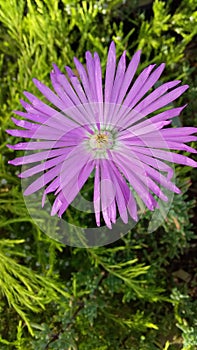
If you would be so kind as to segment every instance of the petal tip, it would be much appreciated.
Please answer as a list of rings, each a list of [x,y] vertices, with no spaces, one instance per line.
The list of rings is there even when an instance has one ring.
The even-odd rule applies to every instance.
[[[27,188],[23,193],[24,196],[27,196],[33,193]]]
[[[7,144],[6,147],[10,149],[14,149],[13,150],[15,149],[15,146],[10,144]]]
[[[58,74],[62,74],[62,73],[58,67],[55,63],[52,63],[53,68],[55,73]]]

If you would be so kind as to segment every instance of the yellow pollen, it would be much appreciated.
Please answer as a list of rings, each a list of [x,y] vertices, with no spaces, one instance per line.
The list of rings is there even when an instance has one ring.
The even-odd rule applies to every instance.
[[[103,145],[107,145],[108,143],[108,135],[104,134],[97,134],[99,135],[95,135],[95,140],[97,144],[98,149],[99,148],[102,148]]]

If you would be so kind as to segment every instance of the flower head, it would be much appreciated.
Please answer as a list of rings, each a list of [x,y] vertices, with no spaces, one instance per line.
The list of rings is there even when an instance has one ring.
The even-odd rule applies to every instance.
[[[181,150],[196,153],[194,149],[184,143],[197,140],[196,136],[191,135],[197,131],[195,127],[170,127],[171,119],[178,116],[185,106],[177,108],[168,108],[165,112],[161,109],[179,97],[184,91],[188,89],[188,85],[178,86],[180,81],[171,81],[163,84],[156,88],[155,85],[164,70],[164,63],[157,67],[150,65],[142,71],[136,80],[132,82],[140,61],[140,51],[136,52],[126,69],[126,53],[124,51],[116,67],[115,45],[113,41],[109,49],[104,84],[103,83],[100,60],[97,53],[86,52],[86,68],[74,57],[74,61],[78,75],[74,74],[70,67],[66,67],[67,76],[63,74],[55,64],[51,75],[51,81],[55,92],[36,79],[32,81],[53,107],[46,104],[29,92],[23,93],[30,102],[20,101],[26,112],[15,111],[16,115],[23,116],[22,120],[12,118],[13,122],[23,129],[7,130],[10,135],[31,139],[27,142],[22,142],[10,147],[15,150],[37,151],[8,162],[14,165],[20,165],[38,163],[20,174],[20,178],[26,178],[38,174],[37,179],[32,182],[25,191],[24,195],[29,195],[44,187],[43,206],[47,194],[53,192],[56,196],[52,208],[51,215],[57,214],[61,217],[86,182],[91,173],[94,173],[94,208],[97,226],[100,226],[100,211],[106,224],[109,228],[115,223],[118,212],[123,222],[128,223],[128,214],[137,222],[137,206],[135,196],[139,196],[149,210],[154,210],[158,205],[157,198],[167,201],[168,199],[160,187],[165,188],[175,193],[181,192],[172,181],[173,171],[168,162],[188,165],[193,167],[197,166],[196,162],[186,156],[172,152],[176,150]]]

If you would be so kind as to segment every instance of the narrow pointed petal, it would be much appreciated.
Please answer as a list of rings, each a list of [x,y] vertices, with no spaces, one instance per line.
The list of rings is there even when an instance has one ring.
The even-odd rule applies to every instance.
[[[114,80],[116,64],[116,51],[114,42],[112,42],[110,46],[107,59],[107,63],[105,79],[105,103],[111,102],[111,97],[113,84]]]
[[[141,154],[139,153],[137,148],[136,147],[132,147],[133,152],[135,153],[138,158],[139,159],[144,163],[149,165],[161,171],[166,172],[167,172],[167,179],[169,180],[173,177],[174,173],[173,169],[169,166],[160,160],[155,158],[154,157],[154,156],[151,157],[144,154]]]
[[[27,188],[24,192],[24,194],[25,196],[34,193],[42,188],[57,176],[61,168],[61,164],[59,164],[57,165],[45,173],[32,183]]]
[[[144,108],[145,109],[140,110],[140,115],[141,113],[144,117],[153,112],[165,106],[170,103],[176,99],[186,91],[189,87],[188,85],[184,85],[184,86],[179,87],[171,91],[159,98],[149,106]],[[135,117],[137,118],[133,118],[132,122],[134,123],[135,122],[139,119],[139,116]]]
[[[157,158],[168,161],[174,163],[185,165],[193,167],[197,167],[197,162],[184,155],[178,154],[168,151],[152,148],[150,148],[138,147],[138,152],[148,155],[153,156],[156,158]]]
[[[108,170],[108,167],[105,160],[101,160],[100,162],[101,172],[101,204],[103,217],[107,226],[111,229],[111,217],[114,217],[115,205],[114,207],[115,194],[115,190],[110,174]]]
[[[116,189],[116,200],[118,208],[119,213],[122,220],[125,224],[128,223],[128,215],[127,211],[126,202],[125,198],[124,193],[121,188],[119,183],[118,178],[122,175],[119,173],[117,178],[117,176],[115,172],[109,166],[109,169],[110,175],[113,180],[115,189]]]
[[[21,157],[15,158],[15,159],[8,162],[8,163],[16,166],[17,165],[28,164],[36,162],[43,160],[46,160],[51,158],[56,157],[60,155],[65,154],[65,150],[64,148],[60,148],[62,149],[50,150],[46,151],[37,153],[35,153]]]
[[[88,76],[89,84],[92,92],[93,102],[96,101],[97,101],[96,87],[95,74],[95,63],[94,59],[89,51],[87,51],[86,54],[86,64]]]
[[[161,64],[160,66],[156,68],[152,74],[151,73],[149,77],[146,81],[142,88],[139,92],[138,94],[134,100],[130,102],[130,108],[131,108],[136,105],[136,104],[154,85],[157,82],[161,75],[165,67],[165,64]]]
[[[145,179],[146,178],[146,174],[145,173],[141,171],[140,167],[137,167],[133,168],[133,164],[132,163],[132,168],[128,166],[128,161],[123,161],[123,157],[121,155],[121,159],[117,154],[115,155],[113,154],[115,164],[121,171],[132,186],[136,192],[141,198],[144,202],[145,204],[151,211],[154,210],[154,201],[152,196],[149,192],[147,188],[142,182],[139,178],[137,174],[141,174],[144,178]]]
[[[135,199],[125,180],[122,175],[119,171],[115,163],[112,161],[110,164],[110,168],[112,168],[114,173],[115,173],[120,187],[123,194],[126,202],[126,206],[128,211],[130,215],[134,221],[138,221],[137,208],[136,200]],[[110,159],[112,159],[112,156],[110,152]]]
[[[96,90],[97,100],[99,103],[103,103],[103,96],[102,79],[102,73],[100,59],[97,53],[94,54],[95,68],[95,78]]]
[[[78,175],[84,166],[84,165],[90,162],[91,156],[88,152],[85,152],[81,146],[79,146],[74,148],[72,152],[69,153],[62,164],[62,166],[60,176],[60,184],[59,189],[63,189],[68,183],[72,178],[74,176],[78,173]],[[75,166],[72,165],[75,164]]]
[[[49,101],[53,103],[54,105],[55,106],[61,110],[64,110],[67,106],[64,104],[62,102],[48,87],[41,83],[42,82],[37,81],[36,84],[37,87]],[[44,111],[46,110],[46,104],[44,103],[32,94],[26,91],[23,92],[27,99],[31,102],[34,107],[41,110],[43,108],[45,108]]]
[[[52,210],[52,215],[53,215],[58,212],[55,210],[56,206],[56,201],[60,200],[62,203],[61,207],[59,207],[59,211],[58,215],[61,217],[68,207],[72,202],[75,198],[85,183],[90,175],[94,167],[94,161],[87,163],[76,176],[71,179],[70,183],[64,188],[63,189],[57,197],[54,203]]]
[[[124,103],[125,106],[130,106],[135,97],[141,89],[148,78],[152,70],[155,66],[156,65],[150,65],[142,71],[131,88],[123,103]]]
[[[121,89],[120,89],[117,101],[118,104],[121,104],[125,96],[130,85],[138,67],[140,60],[141,51],[139,49],[134,55],[128,67],[124,76],[124,79],[122,83]]]
[[[101,197],[100,180],[100,165],[98,161],[96,163],[95,170],[94,187],[94,195],[93,199],[94,207],[95,217],[97,226],[100,226],[100,221],[101,203]]]
[[[150,124],[155,123],[162,121],[163,121],[174,118],[175,117],[179,116],[179,115],[186,106],[185,104],[184,106],[176,108],[169,109],[154,116],[145,120],[141,121],[140,120],[137,122],[139,123],[134,126],[131,127],[133,128],[140,128]]]
[[[112,103],[116,103],[118,98],[119,94],[122,84],[125,75],[126,65],[126,51],[124,51],[123,54],[120,59],[118,64],[116,73],[113,85],[112,93],[111,97],[111,101]]]
[[[55,159],[45,161],[45,162],[28,169],[24,171],[20,174],[19,175],[20,178],[27,178],[36,174],[40,172],[44,172],[44,171],[49,169],[52,168],[58,164],[62,163],[63,162],[65,158],[65,154],[67,154],[72,151],[69,149],[71,148],[67,149],[63,155],[55,158]]]
[[[168,82],[162,85],[156,89],[152,92],[138,104],[136,106],[136,104],[140,99],[143,95],[139,94],[129,107],[131,108],[135,108],[133,109],[139,112],[138,113],[146,107],[153,103],[155,101],[163,95],[170,89],[171,89],[181,82],[179,81],[171,81],[173,82]]]
[[[36,141],[34,142],[23,142],[13,145],[8,145],[6,146],[14,150],[37,150],[46,149],[50,150],[51,149],[69,146],[74,146],[78,144],[76,142],[72,144],[69,140],[69,144],[68,144],[64,141],[44,141],[38,142],[40,141]]]
[[[83,87],[86,94],[87,98],[90,103],[93,102],[93,98],[90,87],[87,74],[84,67],[83,66],[78,60],[77,58],[74,58],[74,62],[77,70],[78,70],[80,78],[82,82]]]
[[[33,81],[35,85],[39,90],[47,99],[49,101],[54,104],[54,106],[58,107],[60,110],[64,110],[67,107],[55,93],[49,88],[38,80],[37,79],[33,79]],[[29,93],[27,96],[27,91],[25,94],[28,99]],[[35,103],[33,98],[32,104],[33,103]]]

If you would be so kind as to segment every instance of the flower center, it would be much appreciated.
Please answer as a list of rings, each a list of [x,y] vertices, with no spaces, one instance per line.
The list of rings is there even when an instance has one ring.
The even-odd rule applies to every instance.
[[[108,146],[109,136],[107,134],[103,134],[99,133],[99,134],[93,136],[92,139],[94,140],[92,140],[94,145],[92,145],[96,147],[94,148],[100,149],[104,149]]]
[[[94,152],[94,156],[99,158],[100,157],[106,157],[108,148],[109,149],[112,149],[114,146],[115,145],[116,133],[109,131],[104,130],[103,132],[102,130],[97,133],[96,133],[89,138],[88,143],[89,149]]]

